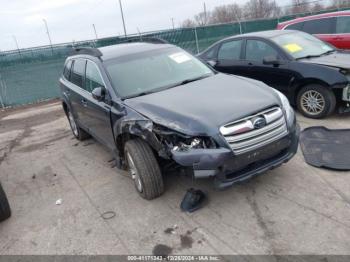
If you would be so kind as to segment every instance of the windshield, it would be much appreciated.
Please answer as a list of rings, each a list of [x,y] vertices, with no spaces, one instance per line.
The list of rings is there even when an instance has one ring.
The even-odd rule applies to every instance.
[[[129,98],[159,91],[200,79],[214,74],[212,70],[196,58],[179,48],[166,48],[123,57],[107,62],[106,67],[114,87],[117,93],[122,99]]]
[[[334,51],[334,48],[324,42],[313,36],[309,34],[301,32],[294,32],[292,33],[284,34],[271,38],[272,42],[273,41],[282,48],[293,57],[297,59],[309,57],[316,57]]]

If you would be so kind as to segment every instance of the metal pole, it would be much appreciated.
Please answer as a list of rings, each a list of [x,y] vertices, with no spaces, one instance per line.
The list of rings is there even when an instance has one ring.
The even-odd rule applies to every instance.
[[[92,24],[94,31],[96,40],[98,40],[98,37],[96,29],[95,24]]]
[[[174,31],[175,30],[174,19],[175,18],[171,18],[172,23],[172,27]]]
[[[206,4],[204,1],[203,5],[204,11],[204,16],[205,22],[204,20],[204,25],[207,25],[207,13]]]
[[[241,35],[242,33],[242,27],[240,19],[239,19],[236,11],[235,9],[234,13],[236,17],[237,22],[239,23],[240,33]]]
[[[53,49],[52,42],[48,27],[46,19],[43,19],[43,21],[45,25],[46,30],[50,44],[52,52],[53,55]]]
[[[199,54],[199,45],[197,32],[197,28],[196,27],[194,28],[195,36],[196,46],[197,50],[197,54]]]
[[[13,34],[13,38],[15,42],[18,52],[21,58],[21,54],[19,46],[17,40],[17,39]]]
[[[142,41],[142,36],[140,31],[138,27],[137,26],[137,30],[140,38],[140,41]]]
[[[123,25],[125,38],[126,36],[127,38],[127,35],[124,16],[122,5],[121,0],[119,0],[119,4],[122,18]]]

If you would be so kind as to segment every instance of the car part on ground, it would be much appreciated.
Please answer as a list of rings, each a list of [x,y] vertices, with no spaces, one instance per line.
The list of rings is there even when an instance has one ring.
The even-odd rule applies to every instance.
[[[192,188],[191,188],[187,190],[185,195],[180,205],[180,207],[182,211],[191,213],[203,207],[205,203],[207,200],[207,196],[204,192],[200,190],[196,190]]]
[[[6,195],[2,187],[1,182],[0,184],[0,222],[1,222],[7,219],[11,216],[11,211],[9,203]]]
[[[321,126],[319,127],[311,127],[306,129],[301,133],[300,142],[301,148],[306,161],[309,164],[316,167],[322,167],[337,170],[341,170],[346,171],[350,170],[350,163],[349,159],[350,153],[350,129],[336,130],[332,130]]]
[[[334,112],[338,104],[340,113],[350,111],[350,52],[335,49],[331,46],[312,36],[303,32],[287,30],[283,31],[275,30],[273,31],[257,32],[230,37],[216,43],[198,56],[219,72],[239,75],[261,81],[285,94],[292,105],[297,106],[301,113],[308,117],[315,118],[323,118]],[[311,86],[318,86],[317,90],[306,90]]]
[[[161,195],[165,189],[159,163],[166,161],[196,178],[215,178],[215,185],[220,188],[224,188],[262,173],[289,161],[296,153],[299,136],[299,131],[294,112],[285,96],[259,81],[218,73],[187,52],[175,46],[156,42],[158,43],[132,43],[100,48],[97,53],[81,49],[79,54],[68,58],[60,82],[63,105],[75,137],[81,139],[90,134],[112,151],[118,168],[128,169],[138,192],[144,199],[152,199]]]

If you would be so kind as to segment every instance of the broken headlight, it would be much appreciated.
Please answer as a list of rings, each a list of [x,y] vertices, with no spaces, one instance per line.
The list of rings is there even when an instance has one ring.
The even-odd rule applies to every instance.
[[[217,145],[213,138],[207,137],[201,137],[203,136],[195,137],[186,135],[170,129],[166,127],[155,125],[153,131],[156,133],[159,140],[163,144],[170,150],[186,152],[192,149],[210,149],[217,148]]]

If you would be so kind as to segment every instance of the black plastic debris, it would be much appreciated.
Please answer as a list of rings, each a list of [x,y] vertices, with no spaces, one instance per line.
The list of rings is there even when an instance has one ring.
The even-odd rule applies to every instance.
[[[205,193],[204,192],[200,190],[196,190],[192,188],[188,189],[182,201],[180,206],[182,211],[187,212],[193,212],[203,207],[203,205],[206,199],[207,198]]]
[[[300,142],[301,148],[306,162],[311,165],[317,167],[321,167],[335,170],[346,171],[350,170],[350,163],[349,159],[350,153],[350,129],[331,130],[321,126],[319,127],[311,127],[306,129],[301,133]]]

